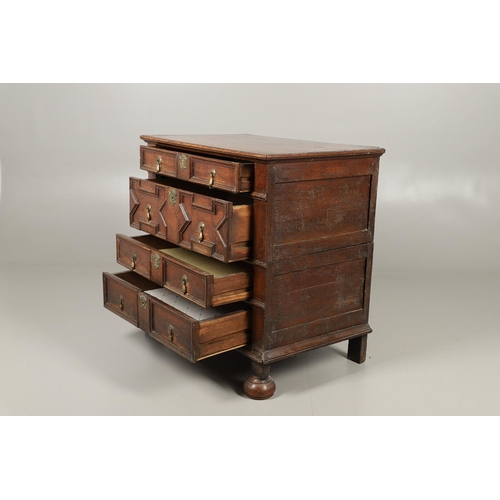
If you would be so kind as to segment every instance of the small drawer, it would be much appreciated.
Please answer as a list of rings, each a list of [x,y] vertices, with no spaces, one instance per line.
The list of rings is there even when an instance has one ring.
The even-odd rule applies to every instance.
[[[113,274],[103,273],[104,287],[104,305],[110,310],[142,329],[152,337],[187,359],[193,362],[224,352],[242,347],[250,342],[251,311],[246,303],[233,304],[207,309],[202,308],[164,288],[157,289],[157,285],[132,272]],[[126,294],[123,310],[120,306],[119,296]]]
[[[232,195],[217,198],[200,193],[196,190],[190,191],[181,188],[178,182],[157,179],[153,180],[130,178],[130,226],[153,235],[182,247],[225,262],[231,262],[248,259],[251,254],[251,232],[253,208],[250,199],[244,196]]]
[[[216,260],[176,246],[150,235],[131,237],[119,234],[116,236],[117,262],[126,267],[146,277],[152,281],[205,308],[250,299],[252,294],[252,279],[253,269],[251,265],[243,262],[238,262],[225,264]],[[133,255],[137,256],[134,261]]]
[[[225,160],[195,155],[146,146],[140,146],[140,165],[141,169],[161,175],[177,178],[208,187],[236,193],[250,192],[253,188],[253,164]]]

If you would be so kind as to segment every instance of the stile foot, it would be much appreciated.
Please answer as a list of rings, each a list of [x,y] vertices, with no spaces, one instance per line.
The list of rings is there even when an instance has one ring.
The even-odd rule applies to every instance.
[[[348,349],[347,358],[357,363],[362,363],[366,360],[367,340],[367,334],[359,337],[353,338],[348,341]]]

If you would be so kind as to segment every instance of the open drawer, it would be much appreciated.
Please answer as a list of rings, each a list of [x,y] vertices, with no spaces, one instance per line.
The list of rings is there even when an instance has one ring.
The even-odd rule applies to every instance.
[[[220,192],[214,197],[206,195],[207,189],[202,190],[197,186],[191,186],[189,191],[184,189],[176,179],[161,179],[149,180],[130,177],[130,226],[153,235],[182,247],[225,262],[231,262],[249,259],[251,254],[252,200],[248,197]]]
[[[160,342],[192,362],[244,346],[250,342],[251,310],[245,303],[231,304],[208,309],[202,308],[164,288],[160,288],[154,283],[133,272],[112,274],[103,272],[103,287],[104,307],[141,329]]]
[[[118,263],[185,298],[205,308],[246,300],[251,297],[252,274],[253,268],[249,263],[239,262],[225,264],[216,260],[176,246],[150,235],[131,237],[120,234],[116,234],[116,254]]]
[[[250,192],[253,186],[253,164],[226,160],[184,153],[160,148],[141,146],[140,151],[140,168],[156,174],[174,177],[205,186],[235,193]]]

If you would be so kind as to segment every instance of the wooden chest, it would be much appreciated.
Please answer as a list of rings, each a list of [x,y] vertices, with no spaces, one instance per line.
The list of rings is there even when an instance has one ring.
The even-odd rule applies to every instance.
[[[245,393],[253,399],[267,399],[275,392],[275,383],[269,374],[271,363],[313,349],[348,339],[348,358],[361,364],[365,360],[367,334],[371,332],[368,321],[375,212],[379,158],[386,150],[376,147],[353,146],[237,134],[233,135],[141,136],[146,145],[140,146],[140,168],[147,172],[147,179],[130,178],[130,225],[148,234],[138,237],[116,236],[116,259],[130,271],[116,274],[103,273],[104,306],[192,362],[233,349],[250,358],[252,372],[244,386]]]

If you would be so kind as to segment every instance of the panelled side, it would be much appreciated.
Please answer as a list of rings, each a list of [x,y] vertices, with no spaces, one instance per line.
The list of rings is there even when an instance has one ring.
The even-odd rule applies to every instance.
[[[378,157],[353,157],[280,163],[274,165],[274,188],[272,192],[272,262],[268,262],[268,286],[272,286],[272,311],[269,323],[270,335],[266,335],[265,359],[271,361],[296,354],[300,352],[371,332],[368,323],[369,291],[371,274],[373,229],[378,165]]]

